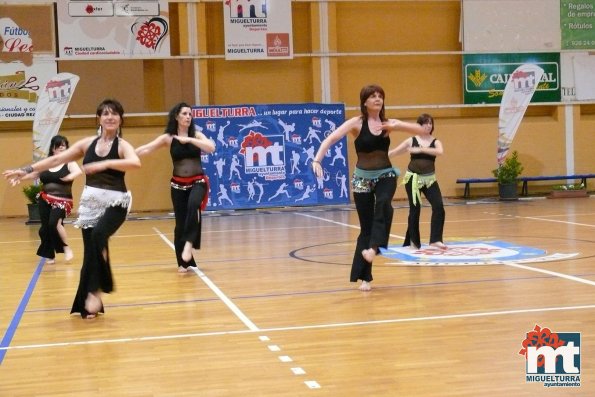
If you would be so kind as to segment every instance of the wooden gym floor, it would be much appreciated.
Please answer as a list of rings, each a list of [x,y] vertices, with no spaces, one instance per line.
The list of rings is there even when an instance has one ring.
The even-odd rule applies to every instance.
[[[104,297],[107,313],[91,321],[68,315],[78,283],[82,246],[80,232],[67,224],[67,233],[76,258],[67,265],[60,254],[53,266],[36,257],[38,225],[25,225],[23,219],[0,219],[1,272],[0,277],[0,396],[373,396],[476,396],[595,395],[595,197],[578,199],[532,199],[515,202],[446,200],[445,243],[500,241],[544,252],[533,259],[477,262],[404,261],[385,255],[375,258],[373,291],[361,292],[348,278],[358,227],[357,215],[352,207],[308,208],[204,214],[202,250],[196,252],[200,270],[178,275],[172,248],[173,219],[153,213],[129,219],[109,243],[117,291]],[[526,382],[526,358],[519,354],[524,338],[537,325],[555,332],[581,333],[581,387],[546,388],[542,383]],[[396,202],[390,245],[398,251],[406,228],[407,209],[404,202]],[[430,209],[422,209],[422,240],[427,242]]]

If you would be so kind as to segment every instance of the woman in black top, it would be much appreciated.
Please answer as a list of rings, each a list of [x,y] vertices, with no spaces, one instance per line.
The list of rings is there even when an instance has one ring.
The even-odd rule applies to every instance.
[[[140,156],[147,155],[160,148],[167,147],[169,149],[173,165],[173,175],[170,181],[171,196],[175,217],[174,242],[178,272],[183,273],[187,272],[188,267],[196,267],[192,249],[200,249],[201,235],[201,211],[205,208],[208,198],[208,179],[202,167],[201,152],[210,153],[215,152],[215,143],[200,132],[196,130],[192,118],[192,111],[189,105],[183,102],[177,104],[170,110],[165,133],[159,136],[152,141],[137,148],[136,153]]]
[[[75,226],[82,228],[84,248],[84,255],[79,284],[72,308],[71,313],[80,313],[83,318],[92,318],[104,310],[100,293],[110,293],[114,287],[109,258],[108,240],[118,229],[126,218],[131,200],[130,194],[127,190],[124,181],[124,175],[127,170],[140,168],[141,163],[132,146],[120,136],[124,111],[122,106],[117,100],[105,99],[97,108],[96,116],[99,126],[98,134],[78,141],[66,150],[21,169],[4,171],[3,175],[9,179],[19,179],[30,172],[46,170],[64,163],[83,158],[83,170],[86,175],[86,183],[80,201],[77,220]]]
[[[435,161],[436,157],[443,154],[443,147],[441,142],[433,136],[434,126],[434,120],[432,116],[424,113],[418,117],[417,123],[423,127],[423,133],[407,139],[395,148],[389,152],[389,157],[408,152],[410,153],[410,160],[407,171],[403,179],[407,194],[410,208],[408,220],[408,228],[403,246],[410,246],[414,249],[421,248],[419,224],[421,209],[421,191],[425,195],[432,208],[430,240],[430,245],[441,249],[447,248],[443,241],[443,231],[445,219],[445,213],[441,191],[435,173]]]
[[[418,124],[385,118],[384,90],[376,85],[367,85],[360,92],[360,104],[361,114],[346,121],[322,142],[312,163],[314,173],[320,178],[323,174],[322,162],[333,145],[349,133],[353,136],[357,155],[356,167],[351,182],[355,204],[360,224],[360,231],[352,264],[350,282],[363,281],[358,289],[368,292],[371,288],[370,282],[372,281],[371,265],[380,247],[387,248],[393,214],[392,201],[395,192],[399,170],[392,167],[388,155],[390,142],[389,131],[403,131],[415,134],[421,132],[422,128]]]
[[[55,253],[64,253],[64,260],[69,263],[73,257],[73,252],[67,243],[67,235],[63,223],[64,218],[70,215],[73,206],[72,185],[74,179],[83,173],[75,160],[41,172],[33,172],[23,176],[20,180],[39,179],[42,185],[42,190],[38,198],[41,225],[39,230],[40,244],[37,251],[37,255],[46,259],[47,264],[55,264]],[[55,135],[50,142],[49,156],[61,153],[69,147],[69,143],[66,137],[59,135]],[[15,180],[15,184],[20,181]]]

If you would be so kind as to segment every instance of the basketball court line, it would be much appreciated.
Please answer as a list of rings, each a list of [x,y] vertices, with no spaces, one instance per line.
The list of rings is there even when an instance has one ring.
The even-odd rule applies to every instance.
[[[459,319],[478,318],[513,315],[532,313],[540,313],[579,310],[595,310],[595,305],[579,305],[577,306],[565,306],[521,309],[484,312],[477,312],[418,317],[400,318],[380,320],[362,321],[292,326],[264,328],[256,329],[246,329],[230,331],[219,331],[166,335],[157,335],[151,336],[93,340],[70,342],[61,342],[0,347],[0,351],[26,349],[33,349],[87,345],[139,342],[215,336],[282,332],[321,329],[327,329],[374,325],[408,323],[415,322],[454,320]]]
[[[259,328],[222,292],[198,267],[191,267],[195,274],[218,296],[221,300],[246,326],[249,330],[254,331],[258,331]],[[175,251],[175,247],[173,243],[161,232],[158,229],[154,228],[153,229],[171,249]]]

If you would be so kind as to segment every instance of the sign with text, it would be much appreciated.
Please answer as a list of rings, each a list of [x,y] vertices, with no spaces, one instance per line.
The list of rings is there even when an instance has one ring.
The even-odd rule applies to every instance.
[[[573,49],[582,50],[595,49],[595,0],[568,0],[560,2],[560,13],[561,43],[562,49]]]
[[[132,56],[137,56],[145,58],[170,56],[170,45],[168,0],[122,1],[118,0],[108,1],[94,1],[66,0],[57,2],[59,49],[60,58],[101,59],[125,58]]]
[[[349,182],[346,137],[331,147],[322,162],[324,175],[318,179],[312,170],[312,161],[323,139],[344,121],[344,104],[328,104],[308,103],[296,104],[242,105],[193,107],[193,121],[197,129],[216,143],[216,151],[211,154],[202,154],[203,167],[210,180],[210,190],[207,210],[223,210],[289,206],[305,206],[349,203]]]
[[[293,59],[291,0],[224,0],[223,6],[225,41],[225,59],[230,60],[253,60],[276,59]]]
[[[463,56],[463,80],[464,104],[493,103],[500,103],[507,83],[516,69],[523,64],[535,64],[544,70],[535,92],[532,98],[532,102],[559,102],[561,97],[560,78],[560,53],[526,53],[504,54],[468,54]]]

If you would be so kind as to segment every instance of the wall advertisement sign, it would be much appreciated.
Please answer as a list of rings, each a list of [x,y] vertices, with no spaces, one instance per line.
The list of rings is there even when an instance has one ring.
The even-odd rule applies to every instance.
[[[507,83],[515,69],[524,64],[534,64],[545,70],[542,76],[531,102],[559,102],[561,98],[560,69],[560,53],[551,53],[477,54],[468,54],[463,56],[463,87],[465,104],[500,103]]]

